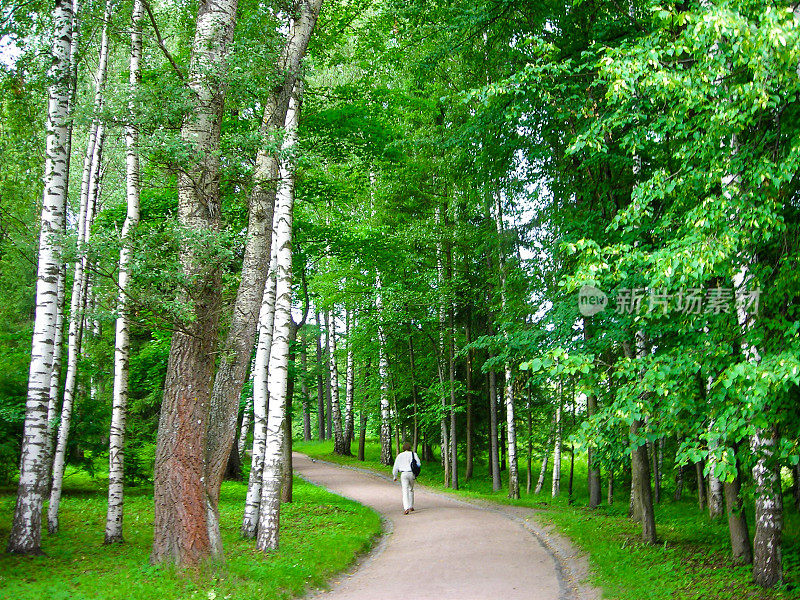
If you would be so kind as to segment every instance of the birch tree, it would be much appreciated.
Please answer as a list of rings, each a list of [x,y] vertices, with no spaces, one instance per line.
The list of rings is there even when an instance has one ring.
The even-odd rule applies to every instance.
[[[138,143],[138,131],[133,121],[136,111],[133,97],[138,90],[141,77],[143,0],[135,0],[131,17],[131,44],[129,74],[129,83],[128,122],[125,127],[126,155],[126,190],[127,212],[121,235],[121,245],[119,261],[119,291],[117,303],[116,336],[114,355],[114,377],[112,415],[109,439],[109,475],[108,506],[105,533],[105,543],[121,543],[123,539],[124,449],[126,415],[128,396],[130,348],[130,319],[128,298],[132,252],[131,236],[139,221],[140,215],[140,177]]]
[[[35,311],[17,500],[7,550],[12,553],[41,554],[41,513],[48,476],[48,412],[58,305],[58,285],[61,266],[61,244],[59,238],[64,226],[68,187],[69,100],[72,87],[70,55],[73,24],[73,14],[71,0],[55,0],[53,19],[52,63],[49,72],[44,188],[40,224],[36,287]]]
[[[278,548],[280,531],[280,507],[282,471],[282,453],[285,434],[284,423],[288,403],[290,338],[292,334],[293,324],[291,313],[292,289],[292,231],[296,158],[293,154],[297,144],[297,125],[299,120],[303,88],[302,80],[297,79],[286,116],[286,132],[281,152],[286,158],[281,160],[280,183],[277,197],[275,220],[275,244],[277,248],[275,321],[272,347],[269,364],[269,388],[270,402],[267,421],[267,435],[262,478],[262,491],[256,548],[264,552]]]
[[[329,365],[328,370],[330,377],[331,403],[331,414],[334,438],[334,452],[338,454],[344,454],[344,446],[341,407],[339,395],[339,378],[338,367],[336,357],[336,344],[335,313],[331,310],[325,311],[326,342]]]
[[[269,403],[268,372],[272,346],[275,320],[277,272],[277,247],[274,229],[269,272],[262,295],[262,302],[259,315],[257,348],[253,371],[254,375],[253,387],[254,425],[251,465],[241,534],[244,538],[254,539],[257,533],[261,498],[263,467],[267,437],[267,419]]]
[[[253,348],[257,319],[266,270],[266,262],[271,253],[270,247],[279,159],[266,143],[260,149],[256,157],[253,188],[248,205],[249,222],[241,280],[233,310],[232,320],[221,355],[220,365],[215,378],[208,419],[206,476],[209,495],[211,534],[219,542],[219,525],[216,510],[222,481],[236,431],[236,423],[241,392]],[[301,0],[295,5],[287,38],[277,65],[278,80],[272,89],[264,109],[260,133],[263,138],[273,137],[283,130],[290,96],[322,5],[322,0]]]
[[[504,369],[505,377],[505,391],[504,398],[506,411],[509,482],[509,498],[516,499],[520,498],[516,439],[516,432],[513,379],[512,369],[510,360],[506,360]],[[502,249],[498,250],[498,255],[501,295],[503,313],[507,312],[507,289],[505,260]],[[496,202],[496,211],[495,216],[498,235],[502,240],[504,228],[500,200],[498,195]]]
[[[378,371],[380,383],[380,412],[381,422],[380,427],[381,463],[385,465],[392,465],[389,394],[389,368],[386,345],[386,335],[382,317],[383,315],[382,282],[380,272],[377,271],[375,281],[375,305],[378,321],[379,367]]]
[[[53,461],[51,490],[48,509],[48,529],[51,534],[59,530],[58,516],[66,458],[66,451],[75,401],[78,361],[81,350],[84,327],[84,311],[88,296],[88,261],[86,246],[90,239],[93,222],[99,200],[98,196],[101,174],[101,159],[105,133],[105,128],[98,116],[93,120],[84,159],[77,232],[77,258],[75,264],[70,309],[67,354],[67,367],[55,453]],[[105,85],[107,74],[109,50],[109,31],[112,3],[107,0],[104,12],[98,65],[95,77],[96,84],[94,102],[95,113],[99,115],[103,108]]]

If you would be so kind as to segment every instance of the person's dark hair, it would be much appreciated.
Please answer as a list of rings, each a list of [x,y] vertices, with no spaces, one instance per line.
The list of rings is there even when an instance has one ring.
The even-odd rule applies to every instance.
[[[403,449],[403,451],[409,451],[411,450],[411,446],[410,442],[406,442],[408,441],[404,442],[402,447]]]

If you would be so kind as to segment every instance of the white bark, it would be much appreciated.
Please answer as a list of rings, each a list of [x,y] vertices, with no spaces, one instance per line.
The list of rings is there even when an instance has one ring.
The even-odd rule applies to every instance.
[[[555,431],[557,426],[554,420],[554,425],[552,430],[545,445],[545,449],[543,453],[539,476],[537,482],[534,493],[538,494],[542,491],[548,465],[550,452],[549,450],[550,446],[553,442]]]
[[[782,495],[779,469],[775,463],[774,455],[779,437],[776,428],[772,430],[760,429],[751,438],[751,448],[757,460],[752,472],[755,484],[755,522],[756,528],[753,544],[754,554],[753,559],[753,575],[755,582],[764,587],[772,587],[783,579],[782,563],[781,539],[783,516]]]
[[[516,439],[515,416],[513,381],[513,375],[510,361],[505,363],[505,393],[504,398],[506,407],[509,485],[509,497],[516,499],[520,498]],[[501,291],[501,298],[503,313],[507,312],[507,298],[505,260],[501,247],[498,251]],[[504,229],[499,195],[496,201],[496,223],[498,235],[501,239]]]
[[[52,533],[57,532],[59,527],[58,519],[65,463],[65,457],[75,397],[78,359],[80,352],[83,329],[83,314],[87,296],[87,264],[86,249],[95,212],[101,169],[100,165],[104,135],[104,127],[97,116],[93,122],[84,159],[77,237],[77,259],[75,265],[70,312],[66,374],[57,443],[53,463],[52,483],[48,513],[48,530]],[[108,34],[112,4],[107,0],[104,15],[104,23],[101,39],[99,60],[95,78],[96,85],[94,103],[95,112],[99,115],[102,109],[108,62],[109,43]]]
[[[708,463],[709,469],[708,480],[709,494],[708,499],[709,517],[714,518],[722,516],[724,509],[724,503],[723,486],[721,481],[715,474],[716,459],[713,451],[717,444],[715,444],[708,456]],[[711,430],[714,426],[713,420],[709,427]],[[711,381],[709,377],[709,389]]]
[[[240,460],[244,457],[246,440],[252,420],[254,403],[252,395],[249,395],[245,402],[239,434],[237,441],[237,446],[239,454]]]
[[[562,408],[559,404],[556,411],[555,422],[555,435],[552,480],[552,497],[556,498],[560,491],[561,460],[562,442]]]
[[[121,245],[119,261],[119,290],[115,328],[114,375],[111,425],[109,443],[109,475],[108,506],[105,533],[105,543],[121,543],[123,539],[124,477],[124,450],[130,351],[130,317],[128,303],[128,292],[131,274],[132,246],[131,236],[139,221],[140,215],[140,175],[138,145],[138,130],[133,122],[136,112],[133,96],[138,90],[141,77],[143,0],[135,0],[132,11],[131,48],[129,68],[129,90],[128,117],[130,121],[125,127],[126,157],[126,190],[127,212],[121,235]]]
[[[381,294],[382,282],[379,271],[376,275],[375,285],[376,289],[375,305],[378,318],[379,362],[380,396],[380,404],[381,424],[380,431],[381,453],[381,464],[390,465],[392,460],[390,426],[389,385],[388,360],[386,349],[386,336],[382,318],[383,303]]]
[[[292,254],[292,214],[293,210],[295,162],[292,153],[297,143],[297,130],[302,94],[302,81],[298,80],[287,111],[285,139],[282,148],[285,157],[281,162],[281,178],[276,202],[275,221],[275,244],[277,248],[275,321],[272,347],[269,364],[269,389],[270,401],[267,425],[267,437],[262,478],[262,494],[257,541],[257,548],[262,551],[277,549],[279,544],[280,522],[280,499],[283,459],[282,454],[285,432],[283,425],[288,401],[287,396],[289,380],[289,347],[293,325],[291,312]]]
[[[269,273],[265,283],[259,317],[257,349],[253,371],[253,402],[254,422],[253,443],[250,472],[241,535],[249,540],[255,538],[258,529],[259,511],[261,502],[262,482],[265,449],[267,438],[267,413],[269,405],[268,372],[273,341],[276,303],[276,289],[277,255],[278,247],[275,230],[273,230],[272,249]]]
[[[53,16],[54,25],[48,107],[44,184],[39,243],[34,324],[17,499],[8,547],[11,553],[41,554],[41,515],[48,463],[47,417],[53,361],[55,331],[58,309],[58,282],[61,265],[59,236],[63,229],[68,188],[68,160],[70,77],[70,52],[73,20],[72,5],[68,0],[56,0]]]
[[[335,314],[330,310],[325,312],[326,340],[329,363],[330,384],[331,396],[331,415],[333,424],[334,442],[334,452],[342,455],[344,448],[343,432],[339,389],[339,380],[338,367],[336,357],[336,345]]]

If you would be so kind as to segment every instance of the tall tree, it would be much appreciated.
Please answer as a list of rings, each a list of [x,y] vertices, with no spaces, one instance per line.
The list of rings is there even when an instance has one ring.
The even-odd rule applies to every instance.
[[[174,563],[181,566],[197,565],[222,556],[222,547],[210,532],[207,511],[209,503],[206,452],[211,390],[220,303],[220,273],[218,265],[202,256],[201,249],[187,236],[181,244],[180,257],[184,279],[190,283],[181,299],[187,306],[192,318],[178,324],[172,339],[159,424],[154,477],[155,513],[151,563]],[[202,1],[197,16],[188,81],[194,104],[181,129],[181,137],[192,159],[178,178],[178,218],[187,233],[202,237],[220,231],[220,134],[226,86],[227,65],[236,20],[237,0]]]
[[[121,235],[121,245],[119,259],[119,293],[117,303],[116,338],[114,354],[114,375],[112,417],[109,436],[109,475],[108,504],[104,543],[121,543],[123,539],[124,451],[126,414],[129,391],[130,331],[129,291],[132,255],[132,236],[140,218],[140,173],[138,131],[134,122],[136,106],[133,98],[138,91],[141,79],[143,0],[135,0],[131,17],[131,45],[129,67],[129,81],[128,122],[125,126],[126,156],[126,190],[127,212]]]
[[[225,469],[234,439],[240,397],[255,339],[256,324],[269,257],[279,158],[268,143],[260,147],[256,160],[253,189],[248,206],[249,220],[243,267],[230,327],[220,355],[221,359],[214,382],[206,440],[207,448],[206,478],[210,497],[209,508],[212,536],[219,542],[219,526],[216,508]],[[285,44],[277,65],[278,76],[265,105],[260,134],[265,138],[273,137],[283,130],[290,96],[319,14],[323,0],[302,0],[292,7],[291,23]]]
[[[105,5],[97,71],[95,77],[96,84],[94,102],[94,110],[97,115],[93,121],[85,154],[81,186],[80,205],[77,227],[77,256],[75,264],[70,309],[66,377],[62,399],[61,415],[53,464],[52,484],[48,509],[48,530],[52,533],[57,532],[59,527],[58,516],[66,458],[66,452],[76,394],[78,361],[81,351],[85,317],[84,312],[89,296],[89,281],[87,248],[95,215],[98,211],[102,152],[105,135],[105,127],[99,116],[103,109],[109,56],[109,29],[113,4],[108,0]]]
[[[70,0],[56,0],[53,13],[52,63],[49,73],[44,189],[40,223],[35,313],[17,501],[7,550],[12,553],[41,554],[41,517],[43,498],[48,478],[48,412],[55,333],[58,309],[58,285],[61,268],[61,244],[59,239],[64,223],[68,189],[68,143],[70,126],[69,103],[72,87],[70,53],[74,17]]]
[[[279,190],[277,198],[275,219],[276,271],[276,291],[275,322],[272,347],[269,364],[269,394],[271,399],[267,419],[267,435],[262,480],[262,492],[257,540],[257,548],[262,551],[277,549],[279,544],[281,486],[283,471],[283,449],[285,434],[284,423],[288,406],[290,341],[293,325],[291,313],[292,287],[292,234],[296,157],[292,154],[297,144],[297,125],[300,115],[303,86],[302,80],[298,79],[295,84],[286,118],[286,134],[282,147],[283,153],[288,156],[281,161]]]

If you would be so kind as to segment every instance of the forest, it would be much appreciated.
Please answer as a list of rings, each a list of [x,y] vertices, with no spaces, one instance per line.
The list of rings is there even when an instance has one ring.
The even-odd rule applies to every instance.
[[[98,560],[129,560],[132,577],[174,577],[183,594],[213,592],[190,579],[224,563],[277,561],[283,545],[300,557],[326,518],[341,518],[343,562],[261,595],[287,598],[329,578],[370,545],[380,526],[374,516],[292,478],[292,449],[331,461],[388,470],[406,440],[420,453],[425,486],[538,507],[595,559],[605,536],[636,550],[637,561],[674,561],[699,588],[642,592],[644,565],[624,584],[597,561],[592,567],[608,598],[795,598],[800,584],[800,3],[774,0],[0,0],[0,538],[0,598],[42,597],[27,581],[28,557],[71,555],[75,544],[92,546]],[[709,558],[701,568],[680,554]],[[257,592],[230,589],[233,599]]]

